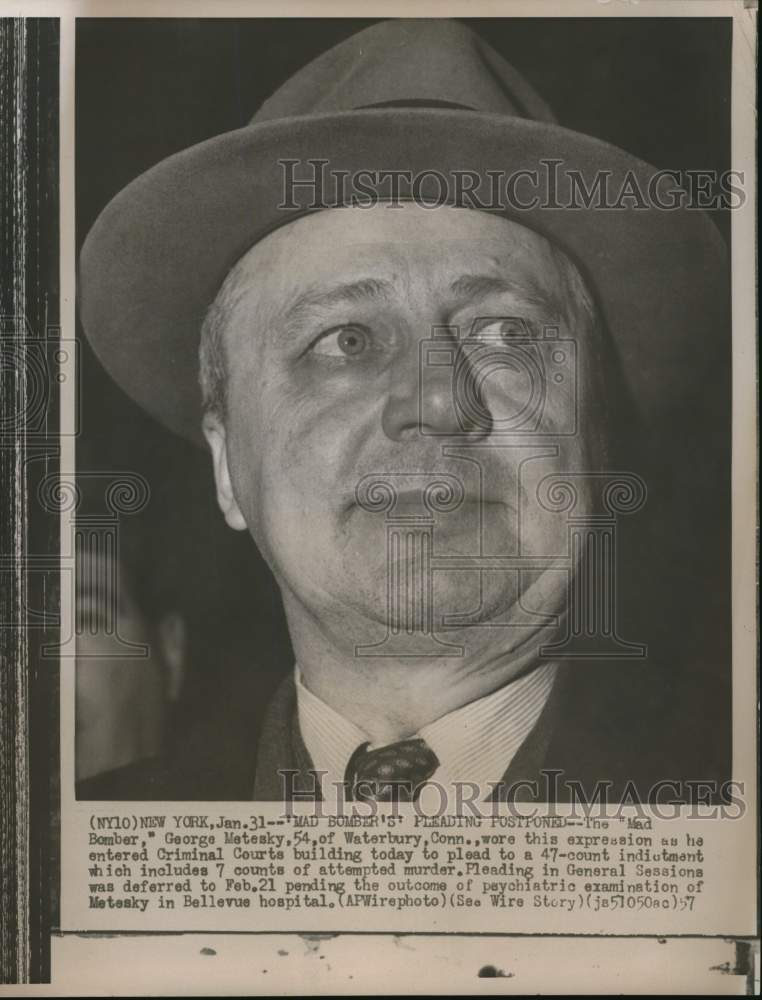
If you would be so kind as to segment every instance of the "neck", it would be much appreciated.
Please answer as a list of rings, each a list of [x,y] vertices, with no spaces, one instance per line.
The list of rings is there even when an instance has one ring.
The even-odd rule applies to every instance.
[[[318,623],[293,596],[284,593],[284,602],[292,641],[303,682],[313,693],[345,718],[355,723],[375,743],[387,743],[410,737],[427,724],[502,687],[537,664],[537,642],[528,642],[513,652],[506,652],[505,640],[485,639],[479,648],[470,648],[464,640],[475,646],[474,633],[502,633],[501,629],[467,630],[468,635],[447,635],[447,641],[464,646],[464,655],[428,657],[359,656]]]

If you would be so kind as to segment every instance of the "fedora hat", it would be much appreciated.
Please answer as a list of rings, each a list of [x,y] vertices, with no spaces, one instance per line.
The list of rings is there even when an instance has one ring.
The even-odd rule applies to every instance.
[[[698,395],[728,345],[728,280],[724,242],[709,217],[680,199],[676,180],[617,147],[558,125],[546,104],[497,52],[466,26],[453,21],[400,19],[374,24],[315,59],[274,93],[243,128],[219,135],[165,159],[129,184],[103,210],[85,241],[80,258],[79,307],[84,330],[106,370],[139,405],[172,430],[201,444],[198,345],[203,317],[232,265],[262,237],[308,212],[399,197],[433,204],[443,202],[498,213],[543,234],[572,258],[591,284],[628,392],[646,430],[661,427],[683,397]]]

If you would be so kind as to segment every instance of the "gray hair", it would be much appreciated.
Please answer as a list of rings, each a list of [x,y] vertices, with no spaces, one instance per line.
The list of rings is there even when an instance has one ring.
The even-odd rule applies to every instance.
[[[210,307],[206,313],[202,324],[199,351],[199,379],[202,396],[202,405],[204,414],[211,414],[224,422],[226,415],[226,365],[224,337],[232,312],[243,291],[243,283],[240,279],[244,256],[230,270]]]

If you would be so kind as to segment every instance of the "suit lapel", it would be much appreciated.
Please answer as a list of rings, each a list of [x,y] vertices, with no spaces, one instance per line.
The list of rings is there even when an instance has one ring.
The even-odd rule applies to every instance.
[[[258,748],[253,797],[255,801],[283,801],[289,799],[304,801],[320,800],[319,782],[313,770],[313,765],[300,733],[298,722],[296,692],[293,678],[290,673],[279,686],[265,716]]]
[[[557,680],[541,713],[534,726],[519,748],[502,777],[501,782],[490,797],[491,801],[507,801],[509,797],[514,801],[531,801],[534,797],[532,793],[533,785],[540,779],[542,769],[546,766],[552,734],[556,728],[560,714],[559,705],[559,685]]]

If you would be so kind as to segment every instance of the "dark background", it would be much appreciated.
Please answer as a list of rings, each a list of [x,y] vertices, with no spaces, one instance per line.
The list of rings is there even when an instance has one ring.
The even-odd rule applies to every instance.
[[[308,60],[374,21],[370,19],[260,19],[254,20],[84,19],[77,24],[77,195],[76,214],[79,246],[103,206],[128,182],[161,159],[218,133],[243,126],[265,98]],[[214,502],[208,457],[160,428],[123,395],[83,343],[81,380],[83,431],[79,446],[79,467],[138,470],[150,481],[153,495],[150,506],[132,525],[146,558],[143,575],[148,600],[155,586],[188,608],[196,627],[194,644],[197,666],[190,685],[185,726],[216,703],[223,714],[236,708],[224,702],[226,691],[244,691],[243,699],[263,704],[278,676],[293,663],[276,587],[249,539],[225,528]],[[510,61],[549,103],[562,125],[606,140],[663,169],[729,169],[731,28],[729,19],[599,18],[594,19],[475,19],[466,21]],[[685,738],[716,742],[715,758],[729,763],[731,731],[716,720],[729,712],[729,562],[726,533],[728,513],[727,468],[708,507],[714,512],[714,552],[698,556],[689,573],[714,573],[716,594],[709,608],[724,670],[711,667],[672,686],[670,696],[690,729]],[[694,630],[695,616],[708,614],[687,602],[662,609],[668,628]],[[726,238],[730,227],[727,213],[715,219]],[[227,684],[225,671],[234,674],[243,687]],[[725,411],[722,433],[727,433],[729,414]]]

